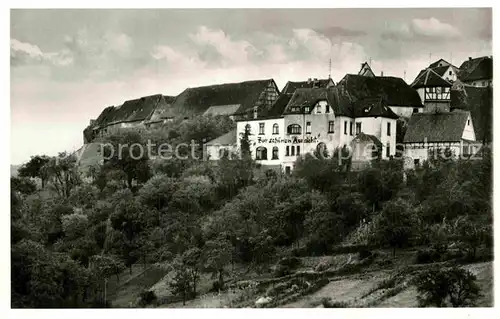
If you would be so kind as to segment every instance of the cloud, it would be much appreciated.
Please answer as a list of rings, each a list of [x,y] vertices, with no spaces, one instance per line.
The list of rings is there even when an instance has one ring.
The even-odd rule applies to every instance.
[[[66,50],[59,52],[44,52],[36,45],[25,42],[22,42],[16,39],[11,39],[10,49],[11,57],[11,65],[16,66],[22,65],[37,64],[42,64],[47,63],[52,64],[58,66],[66,66],[72,64],[73,60],[71,54]]]
[[[460,38],[461,34],[459,30],[450,24],[442,22],[435,18],[431,18],[427,19],[413,19],[408,23],[400,25],[395,25],[387,24],[386,29],[382,34],[383,39],[406,41],[420,41],[424,42],[431,41],[445,41]]]
[[[325,36],[329,38],[339,37],[357,37],[361,36],[366,35],[366,32],[359,30],[357,30],[349,29],[337,26],[333,26],[329,27],[313,29],[318,33],[322,34]]]
[[[197,45],[202,48],[208,47],[215,49],[219,53],[220,57],[225,64],[232,63],[240,64],[248,62],[251,55],[255,55],[260,53],[250,42],[243,40],[234,40],[223,31],[221,30],[213,30],[201,25],[197,30],[197,32],[193,34],[189,34],[189,38]]]

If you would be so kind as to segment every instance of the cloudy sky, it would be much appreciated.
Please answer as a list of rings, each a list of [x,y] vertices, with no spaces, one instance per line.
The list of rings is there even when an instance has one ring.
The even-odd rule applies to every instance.
[[[11,164],[23,163],[33,154],[55,155],[60,151],[78,149],[83,143],[82,132],[91,118],[96,118],[105,106],[122,104],[125,100],[158,93],[175,96],[187,87],[274,77],[280,89],[290,80],[305,80],[309,78],[327,78],[329,69],[327,61],[332,60],[332,78],[337,82],[347,73],[357,73],[362,62],[371,60],[373,72],[405,78],[410,83],[420,70],[439,58],[443,58],[458,66],[470,56],[491,55],[492,45],[491,9],[355,9],[169,10],[12,10],[10,39],[11,93]]]

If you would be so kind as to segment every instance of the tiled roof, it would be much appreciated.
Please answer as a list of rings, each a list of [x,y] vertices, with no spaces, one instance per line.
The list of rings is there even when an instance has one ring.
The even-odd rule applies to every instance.
[[[233,130],[208,142],[204,144],[206,145],[234,145],[237,143],[236,136],[236,129]]]
[[[403,79],[395,77],[368,77],[357,75],[347,74],[337,85],[355,101],[367,98],[382,97],[389,106],[398,106],[417,107],[422,106],[421,100],[416,90],[409,86]]]
[[[451,87],[452,85],[451,83],[444,79],[437,73],[432,69],[429,68],[422,71],[421,72],[414,81],[411,85],[411,87],[417,89],[417,88],[426,87]],[[446,69],[448,68],[447,66]]]
[[[261,94],[274,80],[269,79],[265,80],[247,81],[239,83],[233,83],[207,86],[192,88],[188,88],[181,93],[175,100],[172,106],[175,111],[179,114],[202,114],[209,108],[213,106],[230,106],[239,105],[238,109],[233,113],[237,114],[244,113],[254,106]]]
[[[283,117],[283,114],[287,106],[293,95],[294,94],[287,93],[289,94],[280,94],[278,98],[269,109],[263,111],[262,113],[258,114],[258,118],[272,118]]]
[[[379,97],[377,98],[369,98],[361,100],[356,101],[353,105],[353,110],[355,118],[362,117],[382,117],[396,119],[400,117],[394,113],[383,99]]]
[[[440,142],[457,142],[461,141],[467,118],[470,116],[470,112],[466,111],[457,110],[452,112],[434,113],[414,113],[410,118],[405,136],[404,137],[404,143]]]
[[[473,122],[477,141],[484,141],[488,142],[492,141],[493,121],[493,91],[491,87],[472,87],[466,86],[459,90],[451,90],[451,108],[454,109],[456,108],[464,110],[470,111]]]
[[[310,107],[310,111],[317,101],[326,100],[336,115],[341,115],[352,116],[352,112],[351,101],[348,95],[342,92],[336,87],[332,87],[328,88],[298,89],[297,89],[290,100],[283,114],[303,113],[305,107]]]
[[[302,88],[325,88],[329,85],[334,85],[333,80],[329,79],[322,79],[316,80],[316,81],[313,79],[309,81],[294,82],[290,81],[289,80],[283,89],[282,93],[291,94],[293,94],[297,89]]]
[[[483,80],[492,79],[493,71],[493,58],[488,56],[485,56],[464,61],[460,67],[458,76],[460,80],[464,81],[468,81]]]

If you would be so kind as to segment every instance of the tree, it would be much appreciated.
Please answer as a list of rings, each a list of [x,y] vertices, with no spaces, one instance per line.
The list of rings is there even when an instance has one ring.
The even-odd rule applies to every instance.
[[[11,188],[11,192],[19,192],[20,194],[27,195],[33,194],[36,190],[36,184],[31,180],[29,178],[11,177],[10,182]]]
[[[75,155],[69,155],[65,152],[62,152],[56,157],[51,158],[48,163],[44,166],[48,173],[49,179],[58,194],[63,198],[69,198],[73,189],[81,183],[81,180],[77,168],[76,164],[77,160]]]
[[[241,155],[243,159],[251,158],[251,155],[250,142],[249,138],[251,134],[251,128],[249,124],[247,124],[244,129],[244,132],[240,133],[240,143]]]
[[[200,262],[200,256],[201,252],[198,248],[193,248],[188,250],[181,255],[175,258],[172,264],[172,269],[174,273],[174,277],[170,284],[173,293],[182,296],[184,306],[187,299],[190,298],[196,294],[196,288],[199,277],[199,273],[201,265]]]
[[[45,155],[37,155],[31,157],[30,161],[22,165],[19,169],[19,176],[22,177],[40,178],[42,183],[42,188],[44,188],[48,178],[48,172],[43,167],[49,162],[50,158]]]
[[[62,228],[67,238],[70,240],[76,239],[84,235],[87,229],[89,223],[87,215],[80,213],[72,213],[74,214],[65,215],[61,217],[62,221]]]
[[[174,193],[177,190],[178,186],[177,180],[161,174],[162,175],[156,175],[146,182],[143,187],[139,190],[138,194],[138,198],[141,203],[149,207],[153,207],[159,210],[167,206],[170,202]]]
[[[401,248],[407,246],[414,232],[414,229],[416,222],[413,216],[411,208],[408,203],[401,199],[396,199],[396,200],[389,202],[384,208],[381,213],[380,219],[376,231],[376,236],[380,244],[386,244],[393,248],[393,256],[395,256],[396,248]]]
[[[453,307],[458,307],[473,306],[480,295],[480,289],[476,282],[476,277],[470,271],[456,267],[449,269],[430,269],[422,273],[416,277],[416,286],[419,294],[418,298],[420,307],[434,306],[437,307],[445,307],[449,301]]]
[[[218,237],[214,240],[208,241],[205,244],[203,251],[204,259],[205,263],[204,268],[213,274],[213,275],[218,281],[218,288],[223,290],[224,284],[224,279],[225,267],[231,262],[233,249],[232,244],[226,239]]]
[[[103,151],[104,161],[104,170],[118,170],[124,173],[127,185],[130,190],[133,190],[133,182],[134,180],[140,183],[146,182],[150,178],[151,174],[149,165],[148,148],[140,132],[136,130],[122,130],[105,138]]]

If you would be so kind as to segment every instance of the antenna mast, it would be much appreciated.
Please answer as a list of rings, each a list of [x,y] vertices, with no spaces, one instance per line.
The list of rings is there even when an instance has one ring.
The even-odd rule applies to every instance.
[[[331,57],[329,60],[329,72],[328,79],[331,79]]]

